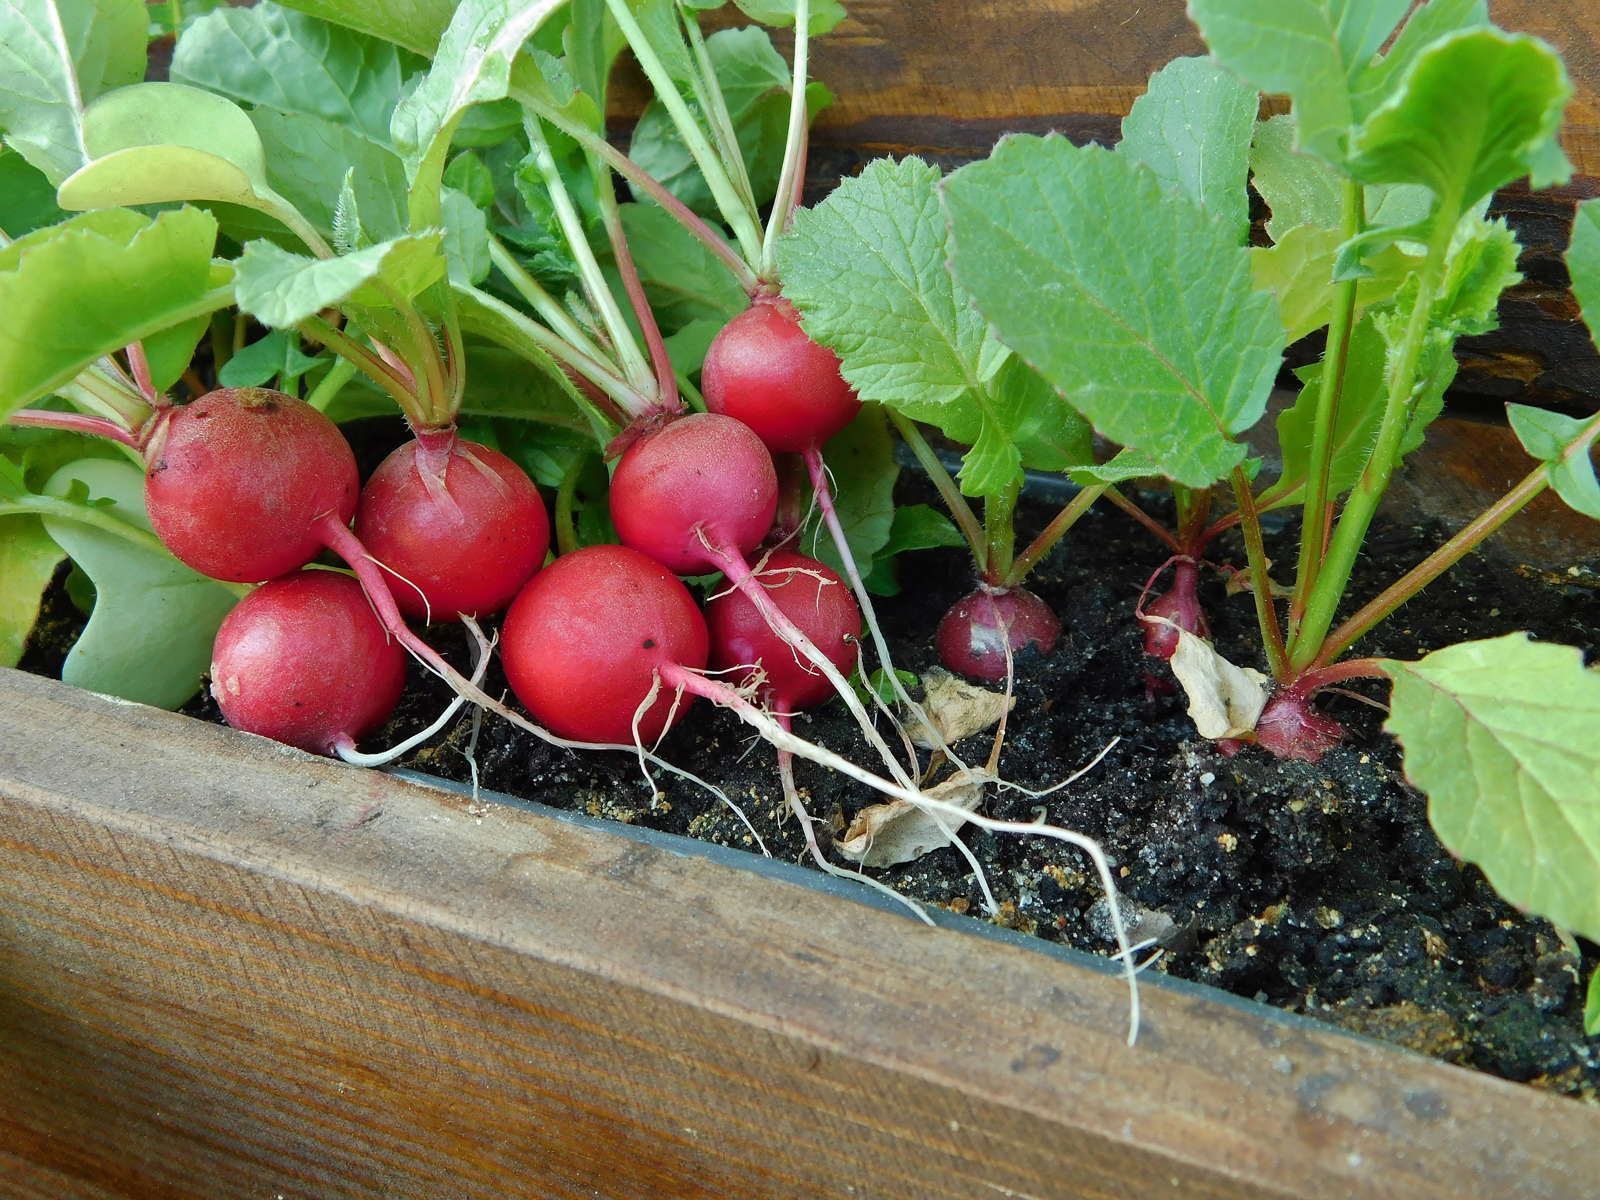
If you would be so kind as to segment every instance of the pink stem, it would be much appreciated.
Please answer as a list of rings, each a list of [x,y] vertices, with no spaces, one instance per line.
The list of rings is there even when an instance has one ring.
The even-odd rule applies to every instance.
[[[110,419],[81,413],[24,409],[13,412],[7,419],[9,423],[18,426],[56,429],[106,438],[142,452],[143,442],[137,435]]]
[[[648,348],[659,391],[659,407],[669,412],[681,412],[683,408],[676,377],[659,325],[644,290],[615,203],[606,203],[602,205],[608,235],[623,284]],[[605,186],[610,187],[610,180],[607,176]]]
[[[1381,666],[1382,660],[1374,658],[1349,660],[1311,669],[1303,673],[1289,685],[1291,690],[1308,697],[1337,683],[1352,679],[1370,678],[1377,679],[1388,678]]]
[[[146,354],[142,342],[136,341],[126,347],[126,353],[135,382],[143,396],[154,405],[161,402],[154,386]]]

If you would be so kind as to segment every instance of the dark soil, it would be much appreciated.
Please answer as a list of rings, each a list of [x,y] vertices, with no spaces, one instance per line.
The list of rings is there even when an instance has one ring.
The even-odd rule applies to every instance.
[[[1378,710],[1339,696],[1327,703],[1352,736],[1317,765],[1275,761],[1253,748],[1230,758],[1195,736],[1180,696],[1151,694],[1132,608],[1138,589],[1165,552],[1116,510],[1095,510],[1039,569],[1029,584],[1063,616],[1067,632],[1055,655],[1018,660],[1017,697],[1001,767],[1004,777],[1031,788],[1048,787],[1093,758],[1114,737],[1122,740],[1086,778],[1043,802],[1047,820],[1097,837],[1115,864],[1137,938],[1154,938],[1166,949],[1154,969],[1213,985],[1493,1074],[1592,1099],[1600,1085],[1600,1047],[1582,1034],[1583,986],[1600,959],[1591,945],[1581,956],[1545,922],[1521,916],[1496,896],[1476,869],[1453,860],[1430,831],[1424,798],[1405,784]],[[455,780],[467,780],[470,745],[483,786],[559,807],[746,848],[754,845],[742,822],[707,793],[662,774],[648,787],[631,755],[559,753],[489,716],[476,736],[468,720],[408,764]],[[1521,630],[1595,651],[1600,645],[1600,582],[1591,566],[1557,577],[1476,555],[1368,639],[1362,652],[1409,657],[1461,640]],[[1112,950],[1101,889],[1081,854],[1047,839],[998,836],[969,829],[964,835],[1002,904],[1000,923],[1095,953]],[[660,747],[667,760],[692,766],[738,801],[774,855],[806,860],[796,820],[786,820],[772,754],[729,714],[702,707]],[[963,553],[938,550],[904,563],[907,588],[878,607],[899,665],[920,673],[933,665],[930,637],[940,615],[970,584]],[[978,916],[981,896],[964,858],[945,848],[881,876],[916,899]],[[1376,529],[1352,601],[1359,603],[1440,543],[1439,529],[1389,524]],[[1256,661],[1254,613],[1248,596],[1226,597],[1215,582],[1206,594],[1218,647],[1237,663]],[[803,762],[797,776],[810,810],[837,832],[873,795]],[[870,764],[862,741],[837,704],[796,719],[797,732]],[[389,744],[429,722],[445,701],[440,687],[417,676],[401,711],[374,744]],[[49,673],[60,666],[48,650],[75,616],[58,585],[26,667]],[[986,802],[996,817],[1031,820],[1040,801],[1003,790]],[[1035,501],[1019,510],[1019,536],[1047,521],[1053,508]],[[440,626],[431,637],[446,652],[465,650],[460,633]],[[928,500],[926,484],[906,476],[903,500]],[[970,761],[986,757],[986,737],[959,747]],[[1278,530],[1276,558],[1293,561],[1288,533]],[[1239,546],[1224,542],[1213,553],[1243,559]],[[208,702],[197,700],[190,711],[216,718]]]

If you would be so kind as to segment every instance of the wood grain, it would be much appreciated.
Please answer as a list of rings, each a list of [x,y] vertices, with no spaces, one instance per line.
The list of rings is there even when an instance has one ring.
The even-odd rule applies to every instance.
[[[897,915],[506,805],[470,812],[455,795],[305,757],[252,737],[0,670],[0,1165],[18,1196],[740,1197],[1033,1198],[1562,1198],[1584,1196],[1600,1173],[1600,1112],[1189,988],[1151,983],[1139,1047],[1123,1046],[1125,992],[1103,969],[959,932],[927,929]]]

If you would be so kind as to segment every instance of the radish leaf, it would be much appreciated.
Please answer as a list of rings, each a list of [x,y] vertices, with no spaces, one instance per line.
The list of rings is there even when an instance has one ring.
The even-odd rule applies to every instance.
[[[46,532],[37,515],[18,514],[0,517],[0,667],[15,667],[20,659],[30,632],[37,621],[41,598],[64,554]],[[0,480],[0,508],[5,504],[5,484]],[[6,460],[0,459],[0,473],[12,465]]]
[[[408,300],[445,275],[446,263],[441,250],[441,235],[435,232],[397,238],[330,259],[315,259],[289,252],[268,241],[251,241],[237,263],[237,302],[240,309],[272,328],[294,327],[325,308],[349,303],[387,309],[390,302],[383,289],[388,288]]]
[[[1600,433],[1600,417],[1574,418],[1546,410],[1513,404],[1507,406],[1510,424],[1525,450],[1548,466],[1550,486],[1570,508],[1596,520],[1600,520],[1600,486],[1593,459],[1593,447]]]
[[[1010,137],[987,160],[964,168],[946,182],[944,192],[954,237],[954,271],[1005,344],[1033,366],[1104,436],[1149,454],[1162,472],[1191,487],[1215,482],[1243,460],[1246,449],[1232,438],[1258,421],[1264,410],[1284,346],[1276,302],[1253,288],[1249,256],[1224,222],[1209,217],[1186,198],[1165,192],[1150,172],[1099,147],[1077,148],[1062,138]]]
[[[1393,680],[1392,710],[1385,728],[1403,743],[1407,777],[1429,796],[1429,818],[1446,848],[1481,867],[1495,889],[1510,902],[1590,939],[1600,937],[1600,738],[1600,673],[1585,668],[1576,648],[1534,642],[1521,632],[1494,639],[1465,643],[1434,652],[1416,663],[1389,661],[1383,667]]]
[[[456,0],[286,0],[286,6],[331,23],[396,44],[419,55],[432,57],[450,23]]]

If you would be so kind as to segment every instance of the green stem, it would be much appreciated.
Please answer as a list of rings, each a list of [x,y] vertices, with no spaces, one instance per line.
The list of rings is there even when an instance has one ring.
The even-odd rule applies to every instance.
[[[657,180],[594,131],[574,121],[525,92],[513,90],[512,96],[527,110],[573,138],[586,150],[591,152],[661,206],[698,240],[727,268],[747,294],[754,295],[760,288],[760,282],[752,269],[715,229],[676,198]]]
[[[777,240],[786,228],[798,193],[795,180],[804,160],[809,117],[806,92],[808,75],[809,26],[809,0],[796,0],[792,90],[784,156],[778,184],[763,242],[761,256],[761,271],[764,276],[771,274]]]
[[[987,560],[987,545],[982,527],[973,511],[949,474],[915,424],[889,408],[888,415],[904,442],[912,451],[936,488],[955,522],[967,541],[978,571],[984,571]]]
[[[1004,579],[1010,574],[1013,564],[1015,536],[1014,527],[1014,513],[1023,480],[1019,476],[995,495],[984,497],[984,528],[986,547],[984,573],[986,582],[994,586],[1001,586]]]
[[[414,393],[395,372],[374,353],[321,317],[313,317],[299,325],[299,333],[332,349],[345,360],[350,362],[391,397],[414,426],[423,427],[427,425],[427,417]]]
[[[1552,463],[1541,463],[1503,496],[1420,563],[1336,628],[1326,639],[1313,665],[1321,668],[1334,661],[1364,635],[1493,534],[1550,486]],[[1563,463],[1578,455],[1588,456],[1596,439],[1600,437],[1600,415],[1595,415],[1562,454]]]
[[[539,120],[525,116],[524,123],[536,165],[547,187],[560,224],[591,302],[599,313],[617,353],[624,375],[636,388],[648,392],[653,384],[652,372],[606,281],[587,239],[581,219],[560,174]]]
[[[1307,487],[1304,495],[1299,556],[1289,614],[1290,638],[1294,640],[1326,555],[1332,519],[1330,488],[1334,435],[1348,367],[1350,343],[1359,283],[1353,278],[1340,284],[1329,329],[1315,412]],[[1364,221],[1364,191],[1360,183],[1348,179],[1344,185],[1342,238],[1346,240],[1360,235]]]
[[[307,399],[310,406],[323,412],[356,373],[357,365],[348,358],[341,356],[335,358],[329,370],[314,388]]]
[[[605,0],[658,98],[666,108],[690,153],[706,180],[718,209],[733,232],[747,261],[760,262],[762,239],[755,215],[741,203],[723,164],[707,140],[703,131],[681,96],[676,84],[651,46],[633,14],[628,0]]]
[[[1106,483],[1082,488],[1014,561],[1004,581],[1004,586],[1011,588],[1019,586],[1037,563],[1050,551],[1109,488]]]
[[[135,391],[122,385],[118,380],[108,374],[96,363],[85,368],[69,383],[56,390],[58,394],[73,403],[116,421],[127,429],[134,430],[142,427],[154,411],[152,405]]]
[[[596,360],[603,360],[607,355],[570,314],[516,259],[497,237],[489,236],[491,262],[553,332],[568,342],[578,352]]]
[[[1341,513],[1319,575],[1308,596],[1305,613],[1290,650],[1290,669],[1300,671],[1318,659],[1338,606],[1349,583],[1366,534],[1382,500],[1400,456],[1400,447],[1410,416],[1410,405],[1435,297],[1444,274],[1454,224],[1440,216],[1420,275],[1418,290],[1393,371],[1382,422],[1372,452]],[[1440,214],[1457,211],[1453,197],[1442,197],[1438,210]]]
[[[318,232],[292,204],[282,197],[273,192],[265,211],[283,224],[319,259],[330,259],[335,257],[334,251]]]
[[[586,465],[585,458],[580,455],[569,467],[563,476],[557,492],[553,518],[554,531],[559,553],[563,555],[571,553],[578,548],[574,517],[576,492],[579,480]]]
[[[723,90],[698,21],[680,0],[678,13],[692,50],[697,71],[693,83],[697,102],[706,116],[717,142],[722,161],[729,166],[735,189],[751,212],[757,211],[754,192]]]
[[[1234,467],[1231,482],[1240,515],[1240,523],[1245,542],[1259,629],[1274,678],[1281,679],[1286,675],[1288,658],[1275,606],[1270,575],[1259,518],[1249,480],[1242,467]]]

